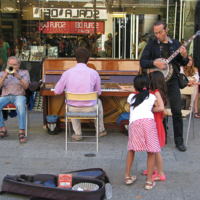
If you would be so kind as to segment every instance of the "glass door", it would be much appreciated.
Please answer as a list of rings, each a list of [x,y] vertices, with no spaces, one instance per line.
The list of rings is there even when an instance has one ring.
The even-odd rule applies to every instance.
[[[133,40],[132,38],[133,43],[132,48],[132,59],[140,59],[140,58],[145,47],[148,42],[149,41],[154,39],[155,38],[153,29],[154,23],[156,23],[160,18],[160,16],[156,14],[145,14],[143,15],[137,15],[133,16],[133,18],[135,21],[133,23],[132,32]]]
[[[113,54],[113,58],[124,59],[126,59],[126,44],[127,36],[126,31],[127,33],[127,26],[128,16],[127,18],[125,14],[125,17],[123,18],[114,18],[113,31],[114,31],[113,42],[114,48]]]

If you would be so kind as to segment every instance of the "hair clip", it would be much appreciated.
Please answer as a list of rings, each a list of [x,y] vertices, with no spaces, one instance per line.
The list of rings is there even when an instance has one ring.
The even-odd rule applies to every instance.
[[[147,90],[146,86],[145,88],[144,86],[143,90]]]

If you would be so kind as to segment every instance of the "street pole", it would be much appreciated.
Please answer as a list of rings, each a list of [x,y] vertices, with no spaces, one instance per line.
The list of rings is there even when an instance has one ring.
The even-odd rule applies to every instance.
[[[94,0],[94,6],[93,4],[94,10],[94,33],[96,36],[96,0]]]

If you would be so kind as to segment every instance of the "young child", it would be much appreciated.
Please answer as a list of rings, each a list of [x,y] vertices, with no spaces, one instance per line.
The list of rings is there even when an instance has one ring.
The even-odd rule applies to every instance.
[[[148,156],[147,161],[147,166],[148,176],[147,181],[145,185],[145,189],[150,190],[157,184],[152,180],[152,176],[154,167],[155,154],[161,151],[157,132],[156,125],[152,111],[152,109],[156,101],[156,96],[149,93],[148,89],[150,80],[147,76],[143,75],[138,75],[134,80],[134,87],[137,93],[133,94],[130,94],[127,101],[130,105],[129,133],[128,149],[126,167],[125,180],[126,178],[126,185],[131,184],[137,179],[136,176],[129,175],[134,158],[135,152],[143,151],[147,151]],[[161,112],[164,110],[164,106],[160,106],[158,105],[156,110]]]
[[[163,102],[167,103],[167,88],[163,74],[159,71],[156,71],[149,74],[150,82],[150,88],[151,92],[150,93],[155,95],[157,99],[158,104],[162,106],[164,105]],[[156,112],[157,107],[155,107],[151,110],[153,111],[154,117],[156,124],[158,135],[160,145],[161,149],[164,145],[165,147],[165,131],[162,120],[166,117],[168,113],[167,112],[165,108],[163,112]],[[155,156],[156,160],[154,173],[155,173],[152,177],[154,181],[164,181],[166,177],[163,171],[163,160],[160,152],[158,153],[156,153]],[[142,173],[145,175],[147,175],[146,170]],[[157,171],[156,169],[157,167]]]

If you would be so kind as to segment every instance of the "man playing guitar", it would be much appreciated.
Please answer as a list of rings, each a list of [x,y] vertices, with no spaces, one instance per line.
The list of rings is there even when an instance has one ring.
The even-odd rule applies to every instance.
[[[166,23],[162,21],[158,21],[154,26],[154,33],[157,39],[149,41],[144,50],[142,56],[140,60],[140,64],[142,68],[154,68],[156,67],[162,70],[166,70],[166,63],[155,59],[160,58],[167,58],[175,51],[181,46],[179,40],[173,40],[167,35],[168,29]],[[183,141],[183,121],[181,111],[181,96],[180,92],[178,79],[175,71],[173,70],[171,78],[167,82],[168,94],[169,102],[171,107],[173,122],[174,134],[174,138],[176,146],[180,151],[187,151]],[[186,48],[183,45],[180,49],[180,53],[171,61],[172,67],[175,68],[175,67],[180,71],[179,63],[180,64],[185,67],[189,61]]]

